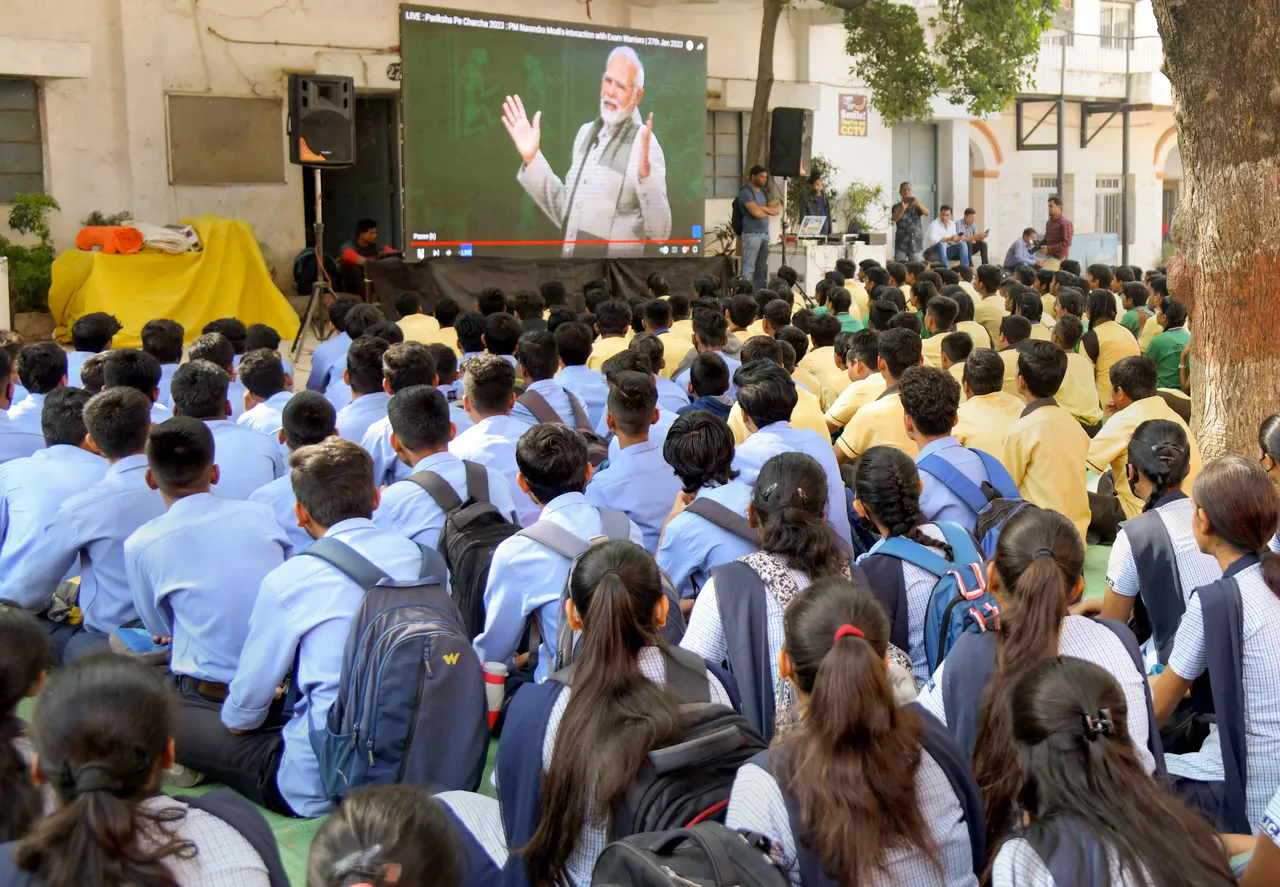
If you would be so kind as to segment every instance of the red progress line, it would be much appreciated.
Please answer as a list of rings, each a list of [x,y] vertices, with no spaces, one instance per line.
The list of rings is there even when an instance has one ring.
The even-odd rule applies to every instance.
[[[411,247],[454,247],[466,245],[477,246],[539,246],[562,245],[600,245],[623,244],[701,244],[700,240],[691,239],[687,240],[577,240],[573,241],[551,240],[517,240],[433,241],[411,241]]]

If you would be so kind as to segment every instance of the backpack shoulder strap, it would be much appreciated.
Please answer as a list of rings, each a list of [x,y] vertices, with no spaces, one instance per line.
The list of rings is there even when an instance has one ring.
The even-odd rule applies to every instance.
[[[942,555],[915,541],[901,536],[896,536],[888,539],[878,548],[876,553],[890,556],[917,566],[938,577],[942,577],[954,569],[953,564],[945,559]]]
[[[602,525],[602,534],[612,541],[629,541],[630,535],[631,520],[626,513],[614,509],[603,507],[598,507]]]
[[[804,839],[805,832],[803,820],[797,799],[778,774],[785,769],[786,757],[792,752],[785,743],[760,752],[745,762],[756,766],[773,776],[777,783],[786,808],[796,854],[796,865],[799,871],[799,883],[804,887],[839,887],[839,882],[826,873],[817,853]]]
[[[336,539],[323,536],[306,549],[297,554],[314,557],[330,565],[365,589],[372,588],[380,582],[392,578],[348,545]]]
[[[917,463],[917,468],[930,474],[957,496],[975,513],[982,511],[989,501],[978,485],[974,483],[949,461],[937,455],[929,455]]]
[[[731,533],[753,543],[758,543],[758,535],[755,529],[751,527],[749,520],[721,503],[699,496],[684,510],[698,516]]]
[[[588,416],[581,402],[572,392],[567,389],[563,389],[570,402],[573,412],[574,422],[577,430],[585,432],[594,432]]]
[[[1159,661],[1167,664],[1177,630],[1185,611],[1186,600],[1171,538],[1163,520],[1156,509],[1122,522],[1121,526],[1129,543],[1139,580],[1140,592],[1154,636]]]
[[[522,685],[511,699],[501,736],[498,741],[495,769],[503,794],[501,811],[508,847],[525,847],[538,828],[542,813],[541,787],[543,770],[542,749],[551,714],[557,699],[563,691],[565,684],[550,680],[540,684],[530,682]],[[511,853],[505,866],[503,883],[510,885],[529,885],[524,855]]]
[[[986,470],[990,484],[999,493],[1002,498],[1013,500],[1021,500],[1021,494],[1004,464],[994,455],[985,451],[971,448],[981,459]]]
[[[741,694],[743,715],[767,740],[772,740],[776,710],[771,658],[769,654],[767,623],[768,592],[762,579],[749,565],[740,560],[714,567],[711,572],[716,588],[717,607],[726,640],[727,662]]]
[[[1150,685],[1146,678],[1146,669],[1142,651],[1132,630],[1124,623],[1114,620],[1098,618],[1096,621],[1110,630],[1120,640],[1142,680],[1147,711],[1148,725],[1147,745],[1155,760],[1156,774],[1164,774],[1166,770],[1161,738],[1154,711]]]
[[[966,632],[961,634],[944,660],[942,680],[942,694],[947,727],[961,748],[971,756],[976,744],[978,721],[984,695],[995,674],[997,632]]]
[[[221,789],[202,796],[180,796],[176,799],[184,803],[189,807],[206,813],[225,823],[245,838],[262,860],[267,869],[271,887],[289,887],[290,881],[284,869],[276,839],[265,819],[254,806],[230,789]]]
[[[549,520],[542,519],[514,534],[532,540],[571,560],[588,550],[589,544],[568,530]]]
[[[682,704],[709,703],[711,699],[706,664],[703,659],[695,654],[677,647],[665,645],[659,648],[664,659],[665,671],[665,685]]]
[[[484,465],[475,462],[464,460],[465,474],[469,498],[474,501],[486,503],[490,502],[489,495],[489,483],[487,471]]]
[[[1099,884],[1108,882],[1109,862],[1104,847],[1071,817],[1054,817],[1049,820],[1035,823],[1024,829],[1016,830],[1013,835],[1027,841],[1037,854],[1056,885]]]
[[[0,845],[0,883],[10,887],[37,887],[37,883],[33,874],[19,869],[14,858],[14,854],[18,846],[17,840]]]
[[[952,548],[953,556],[952,560],[954,565],[983,564],[984,560],[976,545],[972,536],[962,525],[949,521],[933,521],[934,525],[942,532],[945,542]],[[983,575],[981,584],[985,585],[985,577]]]
[[[446,514],[452,513],[463,505],[462,501],[452,486],[439,475],[429,470],[423,470],[412,474],[406,479],[417,485],[425,491]]]
[[[915,701],[905,706],[919,718],[923,727],[922,744],[927,752],[944,772],[961,806],[970,840],[974,873],[981,877],[986,862],[986,827],[984,802],[972,771],[971,756],[966,754],[941,722]]]
[[[905,598],[905,584],[900,559],[889,555],[883,555],[878,552],[866,556],[856,565],[867,578],[867,587],[871,588],[888,615],[891,626],[890,643],[906,652],[910,650],[909,614]]]
[[[1208,669],[1215,712],[1220,733],[1225,789],[1224,817],[1232,832],[1246,834],[1250,831],[1246,805],[1247,779],[1245,705],[1243,682],[1243,616],[1240,590],[1235,578],[1225,578],[1196,590],[1201,599]]]
[[[559,423],[562,419],[550,406],[540,393],[527,390],[517,398],[516,403],[526,408],[540,424],[553,423]]]

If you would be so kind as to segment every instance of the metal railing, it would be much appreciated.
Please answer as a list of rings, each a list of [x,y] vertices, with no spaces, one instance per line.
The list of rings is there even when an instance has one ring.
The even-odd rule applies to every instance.
[[[1125,93],[1128,77],[1135,75],[1154,75],[1155,80],[1164,81],[1160,70],[1163,59],[1162,44],[1158,36],[1131,37],[1058,32],[1047,34],[1041,38],[1041,51],[1032,79],[1031,91],[1043,94],[1083,94],[1100,93],[1122,97]]]

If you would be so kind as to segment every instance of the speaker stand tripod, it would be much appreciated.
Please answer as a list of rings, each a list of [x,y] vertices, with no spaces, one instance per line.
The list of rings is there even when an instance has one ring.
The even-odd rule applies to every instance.
[[[323,233],[323,201],[321,168],[313,167],[315,199],[314,244],[313,249],[317,264],[317,275],[291,351],[292,362],[296,366],[300,357],[306,332],[314,323],[320,327],[316,331],[317,338],[323,340],[325,331],[323,326],[321,312],[335,294],[326,272],[324,260]]]
[[[782,202],[781,223],[782,236],[781,245],[781,264],[786,266],[787,260],[787,243],[788,223],[787,219],[788,205],[788,190],[789,178],[782,178]]]

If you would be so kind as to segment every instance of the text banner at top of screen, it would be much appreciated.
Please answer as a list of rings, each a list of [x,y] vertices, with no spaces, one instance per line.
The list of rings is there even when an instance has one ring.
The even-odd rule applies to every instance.
[[[693,51],[702,51],[705,47],[705,41],[699,40],[695,42],[689,37],[669,37],[587,29],[550,24],[540,24],[521,19],[489,18],[477,18],[467,15],[437,12],[404,7],[404,21],[482,29],[511,31],[521,33],[570,38]]]

